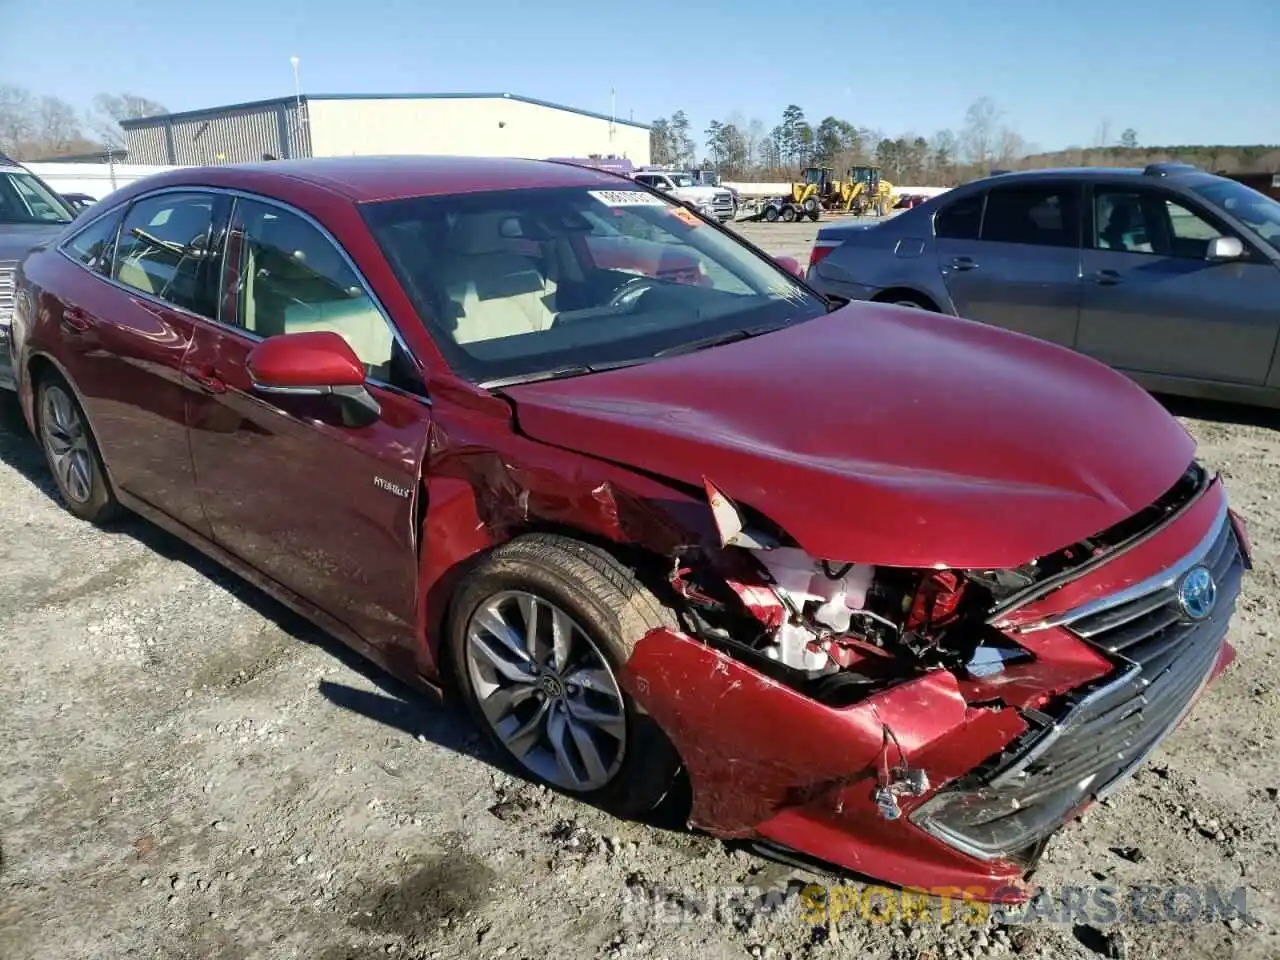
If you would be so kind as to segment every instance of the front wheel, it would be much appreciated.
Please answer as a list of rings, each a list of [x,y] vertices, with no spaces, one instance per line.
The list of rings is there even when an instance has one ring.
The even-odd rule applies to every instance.
[[[622,689],[618,679],[639,640],[652,629],[675,624],[670,614],[629,568],[602,549],[560,536],[536,534],[522,537],[496,548],[459,589],[451,614],[449,639],[456,680],[472,713],[495,746],[531,778],[624,817],[640,816],[658,805],[674,785],[681,766],[678,755],[657,725]]]
[[[83,411],[68,384],[60,376],[49,374],[41,378],[37,387],[37,433],[61,498],[71,513],[84,520],[103,524],[116,516],[120,509],[110,485],[93,435]]]

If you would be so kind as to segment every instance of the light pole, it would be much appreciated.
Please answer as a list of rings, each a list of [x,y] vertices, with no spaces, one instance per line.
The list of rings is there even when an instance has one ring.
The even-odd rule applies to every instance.
[[[287,148],[287,156],[308,155],[309,151],[304,133],[304,126],[307,122],[307,118],[304,114],[301,97],[301,89],[299,71],[299,57],[295,55],[290,57],[295,89],[295,120],[294,127],[298,141],[296,151],[288,143],[280,146]]]

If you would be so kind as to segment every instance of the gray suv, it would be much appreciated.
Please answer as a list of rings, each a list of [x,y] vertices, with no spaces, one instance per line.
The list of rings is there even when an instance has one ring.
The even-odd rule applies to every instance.
[[[997,174],[963,185],[879,224],[828,225],[819,230],[807,277],[822,293],[839,298],[881,301],[938,311],[999,326],[1076,349],[1121,370],[1150,390],[1280,407],[1280,203],[1240,183],[1181,164],[1164,163],[1137,169],[1086,168]]]
[[[31,248],[55,236],[74,219],[75,213],[62,198],[35,175],[0,153],[0,388],[13,390],[15,386],[11,364],[10,343],[15,291],[15,271],[18,263]]]

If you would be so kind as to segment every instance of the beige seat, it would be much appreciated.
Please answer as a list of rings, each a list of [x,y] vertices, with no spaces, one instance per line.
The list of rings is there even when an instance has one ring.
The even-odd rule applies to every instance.
[[[449,239],[449,254],[440,262],[438,276],[454,312],[453,336],[459,344],[547,330],[555,321],[554,300],[556,284],[543,275],[535,258],[517,251],[513,240],[502,235],[502,223],[515,220],[509,213],[461,216]]]
[[[170,282],[181,271],[186,270],[193,277],[196,267],[195,260],[187,255],[155,247],[140,238],[131,237],[127,233],[122,239],[122,245],[129,244],[132,252],[116,261],[116,279],[133,288],[156,296],[167,297],[170,292],[162,278]],[[174,207],[161,224],[142,228],[160,240],[189,245],[202,243],[208,230],[210,214],[208,204],[185,203]],[[154,265],[152,270],[146,269],[150,265]]]
[[[318,331],[331,331],[343,337],[373,376],[385,377],[390,363],[393,347],[393,333],[382,315],[365,294],[352,299],[305,304],[299,303],[287,305],[284,312],[284,328],[287,333]]]

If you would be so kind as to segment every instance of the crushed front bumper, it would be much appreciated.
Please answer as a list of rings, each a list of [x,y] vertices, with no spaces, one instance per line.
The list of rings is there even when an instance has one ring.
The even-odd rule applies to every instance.
[[[1014,667],[977,690],[946,670],[932,670],[846,707],[827,707],[690,637],[666,630],[655,631],[640,642],[622,677],[634,696],[664,729],[684,758],[695,791],[691,823],[718,836],[763,840],[831,865],[905,887],[962,890],[976,899],[1009,899],[1053,833],[1090,803],[1116,789],[1181,721],[1205,686],[1234,656],[1226,636],[1248,557],[1232,521],[1221,484],[1215,481],[1196,501],[1143,542],[1034,604],[1002,629],[1037,655],[1035,664]],[[903,798],[904,817],[886,821],[873,800],[886,759],[884,731],[887,726],[913,768],[924,769],[933,788],[918,798]],[[1189,574],[1207,569],[1217,590],[1210,609],[1190,616],[1179,593]],[[1028,701],[1024,691],[1039,684],[1061,692]]]

